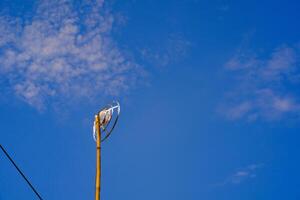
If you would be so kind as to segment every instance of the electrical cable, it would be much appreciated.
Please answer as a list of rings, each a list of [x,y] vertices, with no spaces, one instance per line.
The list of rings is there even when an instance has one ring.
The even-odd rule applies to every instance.
[[[30,187],[32,190],[36,195],[39,199],[39,200],[43,200],[39,193],[37,191],[26,177],[24,174],[16,164],[4,148],[0,143],[0,147],[3,152],[10,161],[14,166],[16,169],[27,183]]]

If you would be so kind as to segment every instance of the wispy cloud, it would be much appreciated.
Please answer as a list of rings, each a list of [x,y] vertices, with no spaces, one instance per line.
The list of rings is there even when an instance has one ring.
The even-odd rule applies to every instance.
[[[220,186],[222,186],[230,184],[240,184],[248,180],[256,177],[257,175],[258,170],[262,169],[265,166],[262,164],[251,164],[244,168],[239,169],[237,170],[226,178],[225,180],[218,184],[215,185]]]
[[[184,37],[177,34],[171,34],[170,36],[163,40],[159,42],[161,43],[155,48],[143,48],[141,51],[142,58],[152,64],[159,67],[163,67],[173,63],[179,61],[185,57],[188,51],[191,46],[191,43],[185,38]]]
[[[267,56],[252,54],[239,49],[236,53],[225,65],[225,67],[233,78],[237,86],[228,92],[226,100],[227,104],[223,105],[222,112],[228,119],[238,119],[243,118],[249,120],[263,119],[272,120],[278,120],[285,116],[299,116],[300,112],[299,92],[298,89],[300,85],[299,48],[284,45],[274,49],[271,54]]]
[[[0,77],[4,79],[16,96],[21,98],[29,104],[37,108],[43,108],[49,100],[60,99],[83,98],[88,100],[95,96],[103,94],[108,95],[118,95],[119,93],[127,90],[134,85],[141,70],[138,65],[126,57],[122,51],[116,45],[111,36],[111,31],[114,24],[114,16],[104,6],[104,0],[77,1],[76,6],[73,1],[67,0],[40,0],[33,15],[30,19],[17,18],[7,15],[0,16]]]

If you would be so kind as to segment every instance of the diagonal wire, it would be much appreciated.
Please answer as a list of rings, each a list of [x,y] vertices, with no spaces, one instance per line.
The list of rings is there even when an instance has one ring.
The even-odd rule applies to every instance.
[[[0,143],[0,147],[3,152],[10,161],[14,166],[20,174],[30,187],[37,196],[40,199],[38,200],[43,200],[42,198],[37,191],[26,177],[24,174],[16,164],[4,148]]]

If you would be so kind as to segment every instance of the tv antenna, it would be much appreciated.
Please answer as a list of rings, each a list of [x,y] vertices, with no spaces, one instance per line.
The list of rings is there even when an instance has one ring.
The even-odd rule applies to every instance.
[[[119,102],[114,102],[111,104],[109,104],[99,111],[95,116],[95,118],[93,128],[93,136],[96,143],[96,183],[95,200],[100,200],[101,182],[101,143],[105,141],[111,134],[117,123],[120,113],[120,106]]]

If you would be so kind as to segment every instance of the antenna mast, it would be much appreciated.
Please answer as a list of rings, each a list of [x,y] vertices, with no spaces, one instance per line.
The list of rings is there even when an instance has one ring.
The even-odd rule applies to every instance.
[[[115,102],[111,105],[109,105],[105,107],[95,115],[94,127],[93,128],[94,134],[93,132],[94,139],[96,143],[96,179],[95,183],[96,187],[95,196],[95,200],[100,200],[101,184],[101,143],[107,139],[111,134],[118,120],[120,112],[120,106],[118,102]],[[108,132],[109,126],[110,125],[112,126]],[[114,113],[118,113],[116,114],[114,116]],[[103,136],[102,138],[102,134],[103,132]],[[114,111],[117,110],[117,112]],[[113,123],[111,122],[114,121]]]

